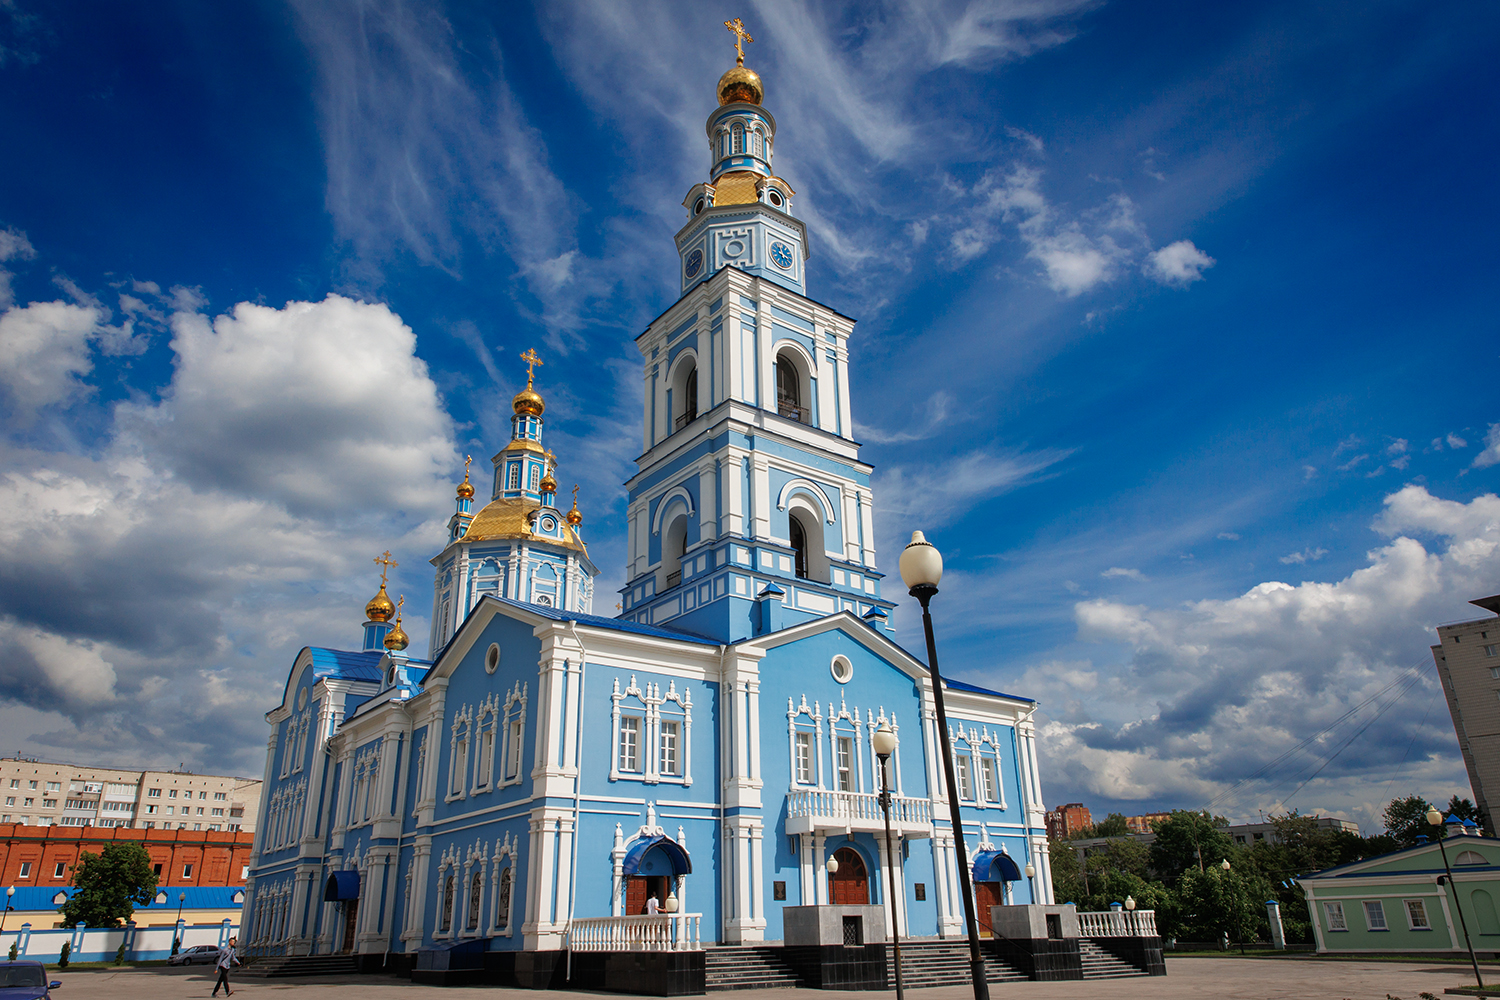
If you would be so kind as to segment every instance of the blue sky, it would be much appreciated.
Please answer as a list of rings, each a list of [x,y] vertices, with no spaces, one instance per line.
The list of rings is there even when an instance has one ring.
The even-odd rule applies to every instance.
[[[268,708],[302,644],[354,645],[378,551],[396,552],[411,634],[425,637],[433,555],[465,455],[499,450],[524,348],[536,347],[560,480],[578,483],[605,612],[623,575],[622,482],[640,448],[640,369],[632,338],[674,298],[680,199],[708,170],[701,128],[733,49],[723,19],[744,17],[778,128],[777,164],[811,229],[810,293],[857,319],[852,393],[865,459],[875,465],[880,562],[891,573],[904,534],[922,527],[947,554],[949,574],[935,608],[945,667],[959,677],[1040,698],[1046,798],[1129,812],[1206,804],[1238,819],[1289,806],[1371,822],[1390,795],[1468,791],[1427,649],[1436,622],[1479,616],[1466,599],[1500,591],[1500,417],[1495,378],[1496,13],[1486,5],[1097,3],[755,4],[719,11],[696,4],[52,4],[0,1],[0,404],[4,419],[0,546],[0,748],[69,759],[120,758],[260,773]],[[906,644],[920,646],[906,608],[896,615]]]

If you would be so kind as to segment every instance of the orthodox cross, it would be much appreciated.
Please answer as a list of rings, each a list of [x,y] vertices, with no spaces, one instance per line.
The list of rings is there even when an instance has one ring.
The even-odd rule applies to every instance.
[[[391,559],[391,554],[388,549],[382,556],[374,558],[375,563],[382,566],[382,586],[386,583],[388,568],[400,565]]]
[[[465,470],[465,480],[467,481],[469,474],[469,469],[472,462],[472,455],[466,455]]]
[[[404,595],[401,595],[398,600],[397,608],[398,614],[398,620],[399,620],[401,611],[404,606]]]
[[[579,490],[578,484],[575,484],[572,490],[573,500],[573,505],[576,510],[577,507],[577,498]]]
[[[736,35],[737,66],[744,66],[743,43],[755,41],[745,30],[742,19],[737,17],[731,21],[724,21],[725,27]]]
[[[528,389],[532,388],[534,376],[534,367],[545,363],[542,360],[536,353],[533,348],[529,348],[528,351],[520,355],[520,358],[528,364]]]

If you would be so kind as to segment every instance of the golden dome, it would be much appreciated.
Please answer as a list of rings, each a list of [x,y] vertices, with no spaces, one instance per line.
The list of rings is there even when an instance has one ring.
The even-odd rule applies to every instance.
[[[724,73],[718,82],[717,93],[720,106],[736,103],[762,104],[764,94],[762,82],[758,74],[742,65],[737,65]]]
[[[549,471],[541,481],[539,485],[540,492],[545,493],[556,493],[557,489],[557,482]]]
[[[396,608],[387,595],[385,582],[383,580],[377,594],[366,606],[365,612],[369,621],[382,622],[388,622],[396,612]]]
[[[465,530],[461,540],[469,542],[497,539],[532,539],[530,520],[540,511],[538,502],[524,497],[514,498],[501,497],[485,505],[476,515]],[[569,527],[560,540],[543,539],[549,544],[556,544],[585,553],[588,549]]]
[[[513,397],[513,409],[515,413],[541,417],[546,407],[541,396],[529,386]]]
[[[581,524],[583,519],[577,505],[576,486],[575,491],[572,509],[565,515],[565,519],[570,526],[576,528]]]
[[[467,471],[463,481],[457,488],[456,494],[458,498],[472,499],[475,493],[474,488],[470,482]]]
[[[399,615],[394,626],[387,634],[383,642],[384,648],[394,651],[401,651],[407,648],[409,644],[408,636],[402,629]]]

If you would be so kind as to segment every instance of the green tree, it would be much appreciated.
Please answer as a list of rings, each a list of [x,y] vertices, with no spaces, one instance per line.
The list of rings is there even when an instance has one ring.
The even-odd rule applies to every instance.
[[[1416,794],[1392,800],[1383,811],[1382,817],[1387,833],[1402,847],[1415,846],[1418,836],[1431,836],[1434,832],[1426,821],[1425,814],[1431,806],[1426,799]]]
[[[1130,833],[1125,817],[1119,813],[1110,813],[1102,820],[1086,831],[1087,837],[1094,838],[1117,837],[1127,837]]]
[[[1453,816],[1459,819],[1481,823],[1482,818],[1475,804],[1469,798],[1462,798],[1455,794],[1450,800],[1446,811],[1448,815]]]
[[[1216,941],[1227,934],[1230,942],[1235,943],[1257,939],[1265,923],[1263,882],[1253,870],[1244,870],[1234,863],[1227,871],[1220,863],[1207,866],[1201,872],[1196,866],[1183,871],[1178,889],[1182,933],[1193,940]]]
[[[84,851],[73,871],[73,885],[77,891],[59,908],[68,926],[82,921],[87,927],[117,927],[133,915],[135,905],[149,903],[156,889],[158,880],[146,851],[139,842],[117,842],[106,845],[100,855]]]
[[[57,963],[59,968],[65,968],[69,965],[71,950],[71,942],[64,942],[60,949],[59,958]]]
[[[1229,824],[1221,817],[1211,817],[1205,812],[1178,810],[1154,826],[1155,839],[1149,850],[1149,862],[1151,870],[1169,885],[1175,884],[1189,868],[1201,870],[1218,863],[1230,854],[1235,844],[1223,828]]]

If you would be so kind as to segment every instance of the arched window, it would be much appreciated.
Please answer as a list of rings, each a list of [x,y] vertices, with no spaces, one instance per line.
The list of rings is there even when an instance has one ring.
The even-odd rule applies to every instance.
[[[807,423],[808,419],[807,410],[802,404],[801,380],[800,373],[790,358],[783,354],[777,356],[776,365],[777,410],[781,416]]]
[[[795,575],[799,578],[808,578],[808,560],[806,532],[796,514],[791,514],[789,518],[789,532],[791,545],[794,550],[794,561]]]
[[[512,868],[508,866],[501,871],[496,899],[495,926],[502,931],[508,929],[512,889]]]
[[[689,374],[685,384],[684,405],[684,413],[689,421],[696,418],[698,410],[698,379],[696,366]]]
[[[698,381],[696,363],[690,355],[682,360],[673,373],[672,382],[672,406],[674,413],[672,431],[680,430],[695,419],[698,414]]]
[[[451,930],[455,898],[456,878],[451,874],[445,879],[442,903],[442,913],[440,925],[441,932],[446,933]]]
[[[472,875],[470,888],[467,926],[468,930],[477,930],[480,919],[483,882],[483,868]]]
[[[509,467],[509,473],[508,488],[512,490],[520,489],[520,463],[511,463]]]
[[[667,589],[681,584],[681,565],[687,544],[687,515],[684,511],[674,518],[662,534],[662,568],[665,576],[664,584]]]
[[[732,128],[732,152],[736,154],[744,153],[745,137],[743,125],[736,123]]]

